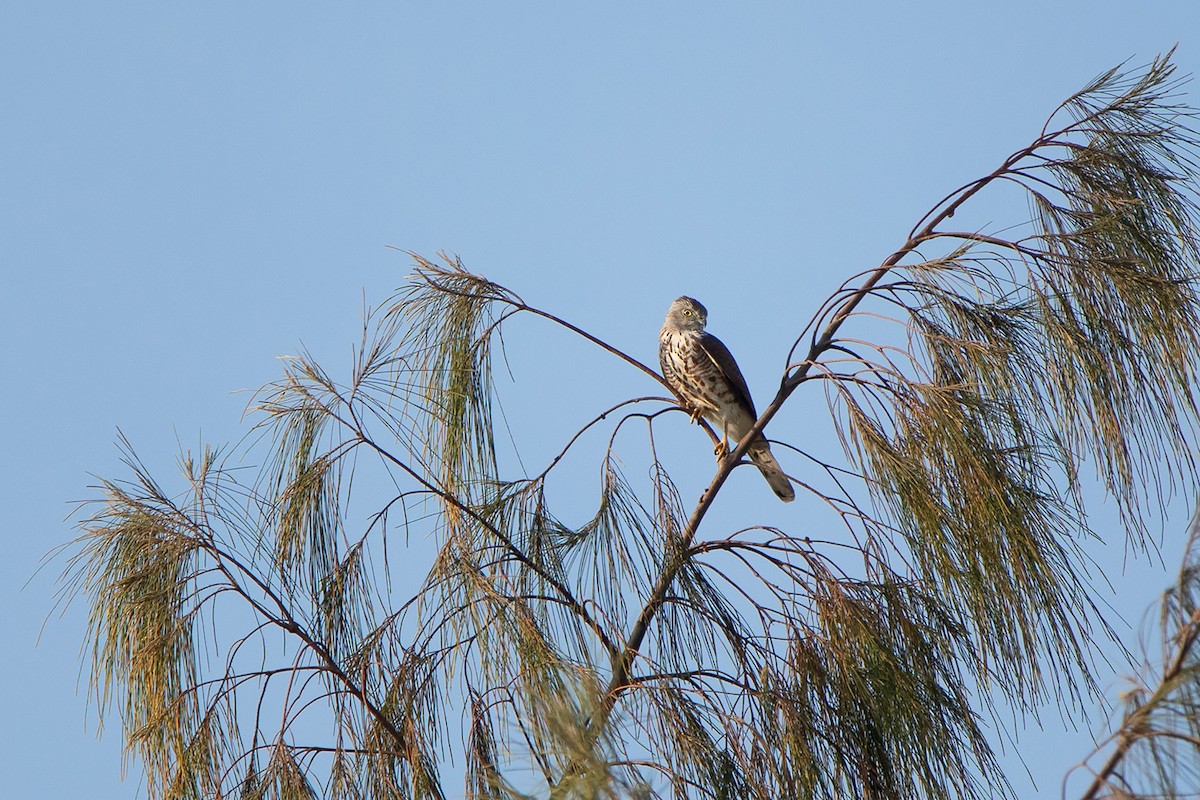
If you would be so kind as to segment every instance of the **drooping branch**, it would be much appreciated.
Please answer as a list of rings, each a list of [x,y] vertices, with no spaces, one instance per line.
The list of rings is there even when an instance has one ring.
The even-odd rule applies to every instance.
[[[1088,769],[1087,762],[1111,748],[1101,765],[1093,771],[1091,781],[1079,796],[1081,800],[1094,800],[1118,792],[1123,798],[1173,796],[1196,790],[1181,784],[1185,776],[1194,776],[1200,763],[1200,693],[1195,685],[1200,666],[1200,521],[1200,511],[1190,522],[1183,564],[1176,582],[1162,597],[1158,637],[1163,647],[1160,671],[1155,677],[1147,667],[1147,680],[1134,678],[1134,687],[1123,694],[1127,701],[1120,724],[1101,746],[1064,778],[1064,788],[1074,770]]]
[[[1133,79],[1112,71],[1062,106],[1075,120],[1054,130],[1049,122],[1036,141],[1009,156],[993,172],[954,191],[921,220],[907,241],[852,288],[839,289],[840,302],[824,306],[806,355],[792,364],[754,427],[719,465],[681,532],[681,551],[689,548],[715,498],[744,453],[828,353],[838,349],[841,331],[893,271],[910,270],[935,307],[949,308],[928,278],[938,269],[973,275],[967,254],[972,246],[989,244],[1003,251],[989,256],[1015,276],[1023,263],[1037,266],[1023,290],[1035,300],[1022,310],[999,295],[990,319],[1019,336],[1031,330],[1044,338],[1026,350],[1009,348],[1016,374],[1027,375],[1041,361],[1043,373],[1025,386],[1012,385],[996,367],[1005,350],[984,351],[987,341],[952,340],[936,332],[919,341],[936,357],[933,383],[909,382],[903,386],[910,408],[894,421],[910,430],[885,431],[863,416],[855,423],[860,443],[870,433],[863,451],[872,492],[893,493],[903,471],[927,470],[931,479],[912,495],[901,490],[897,514],[911,526],[910,546],[921,548],[938,537],[963,537],[923,566],[927,578],[963,595],[959,609],[972,620],[988,654],[1016,671],[1009,688],[1020,698],[1028,679],[1036,696],[1043,678],[1032,654],[1044,646],[1062,653],[1086,674],[1084,616],[1091,607],[1070,567],[1070,551],[1055,542],[1068,519],[1053,499],[1044,461],[1057,462],[1073,485],[1077,453],[1084,447],[1104,455],[1110,486],[1127,517],[1135,514],[1139,475],[1130,466],[1129,447],[1144,445],[1124,432],[1150,426],[1145,441],[1163,445],[1187,462],[1189,452],[1182,434],[1196,419],[1191,365],[1200,363],[1198,308],[1192,263],[1200,247],[1195,205],[1186,192],[1196,181],[1195,138],[1170,102],[1172,68],[1164,57]],[[1016,181],[1029,190],[1040,212],[1041,233],[1024,240],[940,231],[940,227],[992,184]],[[619,697],[630,690],[633,664],[687,559],[668,558],[634,622],[591,724],[602,729]],[[1138,396],[1128,401],[1102,373],[1089,369],[1084,382],[1055,383],[1086,360],[1089,368],[1107,364],[1106,356],[1138,372]],[[1025,549],[1017,559],[1002,550],[964,577],[950,572],[965,543],[1007,542]],[[922,244],[945,238],[957,238],[960,248],[943,262],[904,265]],[[986,630],[988,609],[1005,596],[1022,614],[1015,628]],[[947,344],[991,359],[947,361]],[[937,476],[956,472],[983,478],[955,486]],[[927,308],[912,305],[913,330],[922,332]],[[1014,309],[1028,315],[1027,330],[1004,320]],[[1093,416],[1081,418],[1071,407],[1082,393]],[[933,497],[927,513],[908,504],[923,492]],[[1132,320],[1117,333],[1099,317],[1101,307],[1107,319]],[[1009,574],[1003,563],[1031,565],[1025,574]],[[1036,532],[1027,542],[1008,534],[1022,529]],[[1063,203],[1047,198],[1047,186],[1059,191]],[[882,459],[907,459],[896,471]],[[1031,169],[1041,169],[1048,177],[1029,178]],[[1054,425],[1065,415],[1065,437]]]
[[[128,740],[139,743],[155,776],[150,795],[231,795],[229,776],[241,769],[248,797],[270,785],[308,797],[317,762],[330,765],[329,796],[447,797],[438,766],[458,758],[450,706],[462,702],[467,792],[488,800],[548,789],[553,796],[648,795],[747,796],[973,799],[1006,791],[977,718],[994,694],[1020,710],[1056,691],[1060,701],[1086,684],[1092,613],[1075,539],[1088,533],[1076,471],[1090,454],[1128,519],[1160,456],[1178,457],[1182,486],[1193,478],[1184,439],[1197,414],[1191,393],[1200,356],[1200,300],[1196,295],[1195,137],[1170,99],[1170,68],[1163,59],[1132,79],[1112,71],[1064,105],[1030,145],[936,203],[890,257],[844,281],[796,336],[777,390],[750,434],[721,462],[698,497],[671,479],[672,454],[655,437],[678,414],[668,397],[639,397],[579,411],[581,424],[542,468],[508,477],[491,369],[508,321],[523,314],[587,340],[597,358],[618,360],[665,386],[656,371],[587,331],[447,259],[439,264],[414,255],[418,269],[393,299],[365,317],[363,343],[343,384],[303,353],[256,399],[270,450],[257,481],[172,504],[157,487],[142,497],[112,497],[85,530],[85,553],[75,564],[93,606],[96,691],[126,694]],[[707,533],[714,501],[756,437],[771,425],[781,459],[802,461],[794,483],[832,518],[776,528],[741,522],[737,534]],[[823,388],[844,453],[831,456],[781,442],[774,418],[803,384]],[[973,231],[962,221],[983,193],[1016,186],[1031,200],[1034,217],[1027,228]],[[598,452],[598,504],[569,525],[546,479]],[[1148,742],[1200,736],[1200,729],[1156,725],[1154,737],[1120,739],[1096,786],[1110,785]],[[222,651],[215,616],[237,600],[256,628]],[[429,554],[421,579],[392,584],[397,533],[407,561]],[[327,725],[329,744],[287,745],[302,715]],[[1177,699],[1194,665],[1179,657],[1163,672]],[[1196,603],[1180,594],[1177,628],[1194,629]],[[221,679],[208,680],[203,653],[219,653]],[[263,634],[274,627],[287,633],[277,653]],[[1190,653],[1196,633],[1169,635]],[[252,714],[231,706],[245,692]],[[588,450],[599,427],[608,439]]]

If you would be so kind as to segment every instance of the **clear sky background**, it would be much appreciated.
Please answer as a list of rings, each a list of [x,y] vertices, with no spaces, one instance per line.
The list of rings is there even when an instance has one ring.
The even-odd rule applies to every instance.
[[[687,292],[709,305],[710,327],[734,349],[761,404],[768,397],[791,339],[816,306],[846,275],[879,264],[932,203],[1030,141],[1055,105],[1102,71],[1127,59],[1142,65],[1177,42],[1180,72],[1200,69],[1200,5],[1192,2],[622,3],[12,2],[0,8],[0,369],[3,376],[0,617],[6,645],[0,665],[0,793],[7,797],[131,798],[140,793],[136,764],[122,781],[119,729],[111,723],[100,738],[84,692],[82,608],[51,616],[58,562],[37,573],[43,555],[72,537],[71,502],[95,496],[92,475],[121,476],[114,440],[119,426],[154,469],[169,470],[179,448],[239,439],[246,394],[279,374],[278,357],[304,344],[322,359],[348,364],[363,302],[381,302],[410,270],[405,251],[457,253],[468,266],[652,363],[663,312],[672,298]],[[1087,731],[1065,731],[1053,710],[1005,751],[1014,786],[1023,797],[1055,797],[1064,771],[1088,751]],[[527,434],[534,455],[552,450],[574,417],[562,411],[585,387],[529,379],[516,355],[514,425],[541,419],[548,435]],[[1120,532],[1101,526],[1112,546],[1100,556],[1118,589],[1111,602],[1133,623],[1168,581],[1168,572],[1144,560],[1124,568]],[[603,379],[613,397],[659,393],[642,375],[613,367]],[[536,340],[536,360],[552,365],[580,350],[557,334]],[[1166,524],[1162,558],[1173,568],[1188,511],[1185,501]],[[790,411],[776,420],[774,436],[801,435],[814,421]],[[769,512],[795,527],[805,511],[799,504]],[[731,490],[762,499],[747,470]]]

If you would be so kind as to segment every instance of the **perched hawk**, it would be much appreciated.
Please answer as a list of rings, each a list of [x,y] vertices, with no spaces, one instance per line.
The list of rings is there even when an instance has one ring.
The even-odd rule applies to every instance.
[[[745,380],[731,353],[722,342],[704,330],[707,319],[707,309],[695,299],[684,296],[677,299],[671,304],[660,334],[659,358],[664,378],[682,399],[684,409],[691,413],[693,421],[703,415],[720,431],[723,439],[718,451],[738,442],[751,430],[758,417]],[[761,437],[748,448],[747,454],[779,498],[785,502],[795,500],[794,490],[771,451],[768,442]]]

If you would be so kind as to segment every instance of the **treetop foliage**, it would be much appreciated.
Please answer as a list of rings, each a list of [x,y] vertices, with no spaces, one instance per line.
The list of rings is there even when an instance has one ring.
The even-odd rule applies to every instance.
[[[879,265],[850,275],[797,332],[776,392],[757,423],[699,492],[673,479],[684,458],[657,445],[655,433],[688,421],[656,372],[606,342],[446,258],[421,258],[404,288],[369,314],[348,378],[340,380],[303,353],[254,399],[254,433],[237,461],[212,448],[180,460],[185,491],[170,490],[123,444],[130,477],[105,481],[71,554],[62,591],[89,604],[92,686],[100,713],[118,712],[130,753],[145,765],[150,798],[652,797],[977,798],[1009,793],[985,731],[1010,708],[1027,714],[1049,701],[1070,709],[1095,687],[1091,652],[1106,627],[1092,597],[1082,544],[1091,534],[1080,471],[1094,469],[1136,545],[1146,546],[1146,508],[1176,489],[1195,493],[1196,365],[1200,363],[1200,217],[1196,206],[1198,138],[1168,55],[1139,70],[1109,70],[1058,107],[1032,142],[942,199]],[[617,359],[663,387],[599,410],[568,391],[551,399],[579,412],[579,431],[534,475],[512,468],[497,440],[495,361],[507,322],[523,316],[595,344],[595,359]],[[1163,609],[1164,670],[1149,667],[1089,793],[1173,792],[1185,776],[1195,784],[1200,713],[1194,678],[1197,585],[1194,547]],[[804,504],[827,509],[836,525],[764,527],[746,507],[739,531],[703,524],[714,500],[757,433],[769,435]],[[842,452],[815,452],[770,422],[800,389],[823,391]],[[546,481],[565,459],[594,459],[603,478],[589,520],[562,520]],[[982,194],[1018,190],[1032,211],[1028,223],[999,230],[954,228],[954,218]],[[607,447],[592,448],[584,432],[607,431]],[[398,585],[399,568],[424,580]]]

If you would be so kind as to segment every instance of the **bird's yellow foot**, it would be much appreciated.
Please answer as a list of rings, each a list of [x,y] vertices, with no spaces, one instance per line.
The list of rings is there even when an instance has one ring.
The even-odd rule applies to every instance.
[[[714,455],[717,457],[718,461],[723,460],[729,451],[728,440],[728,433],[724,431],[721,439],[714,447]]]

